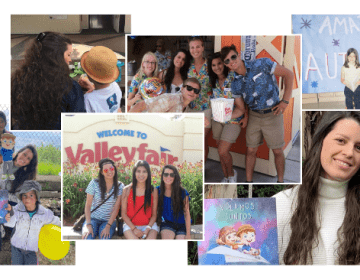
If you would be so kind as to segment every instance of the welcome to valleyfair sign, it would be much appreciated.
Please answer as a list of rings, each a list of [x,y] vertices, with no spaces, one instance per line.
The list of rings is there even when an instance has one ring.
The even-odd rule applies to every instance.
[[[133,142],[131,138],[126,140],[124,137],[137,138],[144,140],[148,138],[147,134],[143,132],[131,130],[116,129],[114,130],[105,130],[96,132],[96,136],[99,141],[94,142],[91,148],[84,148],[84,143],[79,143],[74,151],[72,147],[66,147],[65,150],[67,157],[71,162],[84,164],[97,162],[104,158],[108,157],[114,161],[120,161],[127,164],[136,159],[141,160],[145,160],[152,165],[160,165],[160,162],[163,160],[165,164],[173,164],[178,161],[178,157],[172,155],[169,147],[158,146],[154,148],[149,148],[150,144],[148,142],[139,144],[138,146],[130,146],[125,144]],[[123,145],[113,145],[109,144],[109,141],[114,142],[112,138]],[[168,146],[172,146],[170,142]]]
[[[360,15],[292,15],[293,31],[294,34],[302,34],[302,89],[303,93],[313,93],[334,92],[343,91],[345,86],[340,82],[341,76],[341,68],[344,64],[346,52],[350,48],[354,48],[360,51]]]

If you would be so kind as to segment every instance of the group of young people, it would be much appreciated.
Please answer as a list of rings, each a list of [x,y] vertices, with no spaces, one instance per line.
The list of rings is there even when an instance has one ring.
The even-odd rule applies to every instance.
[[[246,134],[246,178],[239,180],[245,182],[252,182],[257,150],[265,138],[268,147],[273,151],[275,158],[275,164],[278,175],[278,182],[283,182],[285,163],[285,158],[282,149],[284,142],[283,114],[291,98],[293,79],[293,72],[267,58],[243,61],[234,45],[223,47],[220,52],[212,54],[205,60],[204,55],[204,46],[201,37],[196,36],[189,39],[189,52],[185,50],[178,50],[172,58],[169,68],[158,73],[158,63],[155,55],[149,51],[143,57],[140,69],[131,82],[127,103],[129,112],[202,112],[205,116],[205,159],[208,152],[207,138],[211,130],[217,143],[220,160],[224,176],[222,183],[234,183],[238,182],[237,174],[233,167],[230,149],[240,135],[241,129],[247,127]],[[217,98],[234,98],[234,105],[230,121],[223,123],[212,120],[212,113],[210,100]],[[156,77],[162,80],[167,93],[159,96],[143,100],[139,90],[142,81],[149,77]],[[280,101],[276,76],[284,78],[284,95]]]
[[[190,197],[186,189],[182,188],[180,175],[177,169],[172,165],[168,165],[164,166],[161,176],[161,182],[159,186],[155,187],[151,185],[151,170],[149,165],[146,161],[140,160],[135,164],[132,173],[132,183],[127,186],[118,181],[118,171],[113,161],[107,157],[99,161],[99,173],[98,178],[91,181],[86,190],[87,195],[85,209],[85,215],[86,219],[83,225],[82,232],[83,239],[94,239],[98,237],[101,239],[109,239],[114,235],[116,227],[116,220],[121,206],[121,217],[123,221],[122,229],[125,239],[156,239],[159,231],[162,239],[190,239],[190,228],[191,222],[189,206]]]
[[[60,33],[52,32],[41,32],[33,41],[30,47],[26,50],[24,63],[11,76],[11,119],[12,129],[29,130],[61,130],[61,112],[121,112],[120,106],[122,95],[121,89],[116,81],[120,73],[117,63],[117,56],[111,49],[101,46],[97,46],[84,53],[81,58],[81,66],[86,75],[80,77],[78,82],[70,78],[70,70],[69,66],[73,50],[71,40]]]

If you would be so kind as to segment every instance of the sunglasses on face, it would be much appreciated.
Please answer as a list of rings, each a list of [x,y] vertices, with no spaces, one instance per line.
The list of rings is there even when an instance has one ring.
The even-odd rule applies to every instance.
[[[103,169],[103,170],[105,174],[109,172],[109,171],[113,172],[114,171],[114,167],[113,166],[108,169]]]
[[[233,60],[236,60],[238,56],[239,55],[235,54],[230,57],[232,61]],[[230,59],[226,59],[225,61],[224,59],[224,64],[226,64],[226,65],[230,63]]]
[[[170,177],[174,178],[175,176],[175,174],[173,173],[163,173],[163,176],[166,177],[170,176]]]
[[[199,94],[200,93],[200,89],[195,88],[189,85],[185,85],[185,86],[188,91],[192,91],[193,90],[195,94]]]

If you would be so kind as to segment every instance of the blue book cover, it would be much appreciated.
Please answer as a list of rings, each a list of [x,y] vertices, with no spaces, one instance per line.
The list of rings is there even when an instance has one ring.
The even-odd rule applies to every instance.
[[[4,209],[8,207],[8,191],[6,190],[0,190],[0,224],[6,223],[5,216],[8,212],[8,211]]]
[[[276,203],[275,198],[247,198],[245,199],[204,199],[204,205],[205,215],[204,222],[205,230],[204,241],[198,242],[198,247],[199,265],[279,265],[276,207]]]

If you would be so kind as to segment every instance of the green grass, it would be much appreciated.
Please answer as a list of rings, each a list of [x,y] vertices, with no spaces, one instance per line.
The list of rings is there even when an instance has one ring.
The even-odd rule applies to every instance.
[[[61,170],[61,165],[59,164],[53,164],[49,163],[39,162],[38,165],[38,174],[41,175],[58,175]]]

